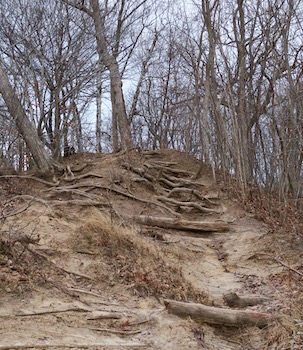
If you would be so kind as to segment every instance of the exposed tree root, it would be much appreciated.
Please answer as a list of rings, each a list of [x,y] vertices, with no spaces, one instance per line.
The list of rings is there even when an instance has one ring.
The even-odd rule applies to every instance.
[[[135,173],[141,176],[142,177],[146,178],[147,180],[151,182],[155,182],[156,180],[153,175],[148,174],[144,168],[140,168],[132,166],[130,163],[122,163],[122,167]]]
[[[167,197],[171,197],[174,195],[182,193],[189,194],[190,196],[190,201],[192,201],[193,197],[197,197],[199,199],[203,201],[207,201],[210,204],[216,206],[218,206],[218,204],[210,200],[207,196],[203,196],[198,190],[184,187],[177,187],[179,188],[174,188],[168,192]]]
[[[10,201],[19,200],[30,201],[24,207],[17,209],[7,214],[5,217],[7,217],[19,214],[27,210],[30,206],[32,202],[36,202],[42,204],[52,211],[52,209],[50,206],[49,202],[44,200],[40,198],[35,197],[30,195],[17,195],[10,199]]]
[[[132,181],[134,182],[143,183],[146,187],[155,192],[156,190],[155,186],[151,182],[144,178],[133,178]]]
[[[138,334],[143,332],[140,330],[130,331],[116,330],[104,328],[90,327],[88,328],[91,330],[102,332],[105,332],[114,334],[129,335],[133,335]]]
[[[202,183],[197,181],[194,181],[182,178],[173,176],[169,176],[168,174],[164,173],[163,172],[163,177],[169,181],[173,183],[178,184],[178,187],[185,187],[189,186],[190,187],[205,187],[205,184]]]
[[[192,172],[186,170],[170,168],[169,166],[165,166],[157,164],[150,162],[152,163],[144,163],[144,166],[149,169],[155,169],[160,171],[163,172],[163,171],[172,173],[180,175],[190,176],[194,176],[195,174]]]
[[[76,312],[88,312],[92,311],[88,308],[84,308],[73,306],[69,307],[68,307],[60,309],[54,309],[39,311],[34,311],[30,312],[30,311],[19,312],[14,315],[17,316],[23,316],[21,317],[29,316],[33,316],[51,314],[57,313]]]
[[[117,194],[131,199],[137,201],[151,205],[162,208],[163,209],[167,211],[177,217],[180,217],[180,214],[175,212],[175,211],[166,206],[162,204],[145,199],[135,196],[129,193],[124,192],[109,186],[97,184],[85,183],[79,183],[81,184],[77,184],[69,186],[63,187],[66,189],[74,189],[78,188],[83,187],[89,188],[90,190],[97,189],[101,189],[105,190],[109,192],[113,192]],[[106,205],[105,203],[99,202],[99,205]],[[57,206],[61,204],[56,202]],[[54,200],[50,203],[54,204]],[[89,205],[95,205],[93,204],[86,204]],[[81,204],[85,206],[85,203]]]
[[[16,178],[30,180],[36,181],[48,186],[54,187],[59,185],[59,181],[51,182],[47,181],[37,177],[29,175],[2,175],[0,178]]]
[[[195,202],[183,202],[175,200],[171,198],[169,198],[162,196],[157,196],[156,198],[157,200],[172,204],[180,208],[185,207],[190,208],[194,208],[204,213],[209,213],[207,214],[216,213],[220,213],[222,212],[214,209],[206,208]]]
[[[70,182],[83,179],[86,178],[92,177],[99,178],[103,178],[103,176],[98,174],[92,173],[86,173],[88,174],[78,175],[80,176],[75,176],[72,178],[63,178],[64,181],[69,182]]]
[[[65,273],[79,277],[90,280],[92,280],[94,279],[90,276],[77,272],[67,270],[64,268],[57,265],[50,260],[44,255],[29,247],[28,244],[23,244],[24,248],[26,249],[35,256],[39,257],[40,258],[45,262],[56,270],[62,273]]]
[[[87,343],[83,344],[75,342],[69,343],[64,342],[51,344],[52,343],[45,344],[45,342],[37,342],[27,343],[17,342],[17,340],[14,344],[6,345],[0,345],[0,350],[31,349],[37,349],[35,348],[43,349],[47,349],[51,348],[55,349],[66,348],[83,348],[81,349],[97,348],[104,349],[112,347],[129,347],[133,349],[136,348],[146,348],[146,344],[144,344],[137,342],[128,342],[121,339],[118,343],[113,341],[112,345],[108,341],[104,342],[93,342],[90,344]]]
[[[85,197],[91,200],[98,200],[100,196],[92,194],[89,194],[84,191],[79,190],[75,189],[71,189],[62,187],[57,187],[59,188],[55,188],[51,189],[51,192],[59,194],[62,193],[68,193]]]

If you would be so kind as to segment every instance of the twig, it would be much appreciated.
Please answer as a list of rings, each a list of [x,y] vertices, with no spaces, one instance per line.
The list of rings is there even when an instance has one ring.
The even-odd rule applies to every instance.
[[[51,261],[44,255],[31,248],[27,245],[24,244],[23,246],[30,252],[35,256],[37,256],[41,258],[58,271],[65,273],[67,273],[73,275],[90,280],[93,280],[93,278],[87,275],[79,273],[80,272],[75,272],[67,270],[57,265]]]
[[[15,316],[33,316],[40,315],[57,313],[74,312],[89,312],[92,310],[78,307],[68,307],[70,308],[54,310],[49,310],[34,312],[20,312],[15,314]]]
[[[272,257],[271,257],[272,259],[281,265],[285,267],[294,272],[302,277],[303,277],[303,273],[302,273],[299,271],[291,267],[282,261],[276,258]]]

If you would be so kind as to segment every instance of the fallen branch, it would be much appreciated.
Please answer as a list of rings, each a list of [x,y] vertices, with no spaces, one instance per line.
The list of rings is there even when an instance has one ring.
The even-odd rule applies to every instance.
[[[263,327],[267,326],[270,322],[277,318],[272,315],[267,313],[263,313],[244,310],[233,310],[207,306],[200,304],[189,303],[179,302],[172,300],[164,300],[164,303],[169,312],[181,317],[190,317],[197,320],[210,324],[238,327],[247,326],[254,326]]]
[[[276,258],[272,257],[273,260],[283,266],[294,272],[302,277],[303,277],[303,273],[299,271],[294,268],[291,267],[287,264],[280,260]]]
[[[236,294],[237,293],[228,293],[224,295],[224,299],[226,303],[229,307],[233,307],[244,308],[248,306],[252,306],[264,303],[271,300],[270,298],[264,296],[250,295],[245,295],[241,296]]]
[[[224,222],[217,222],[195,221],[190,221],[182,219],[177,218],[177,219],[162,217],[155,217],[149,216],[142,215],[138,216],[133,216],[133,220],[137,223],[149,226],[156,226],[164,228],[168,228],[173,229],[191,231],[216,232],[220,232],[229,231],[229,224]]]
[[[257,253],[259,254],[253,254],[249,259],[260,256],[261,257],[265,257],[272,260],[281,265],[285,267],[302,277],[303,277],[303,273],[294,268],[293,268],[286,263],[277,258],[276,258],[269,254],[261,253]]]

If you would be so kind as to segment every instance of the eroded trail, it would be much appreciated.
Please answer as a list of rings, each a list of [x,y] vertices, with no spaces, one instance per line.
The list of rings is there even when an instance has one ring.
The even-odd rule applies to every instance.
[[[69,162],[75,169],[85,162],[88,166],[75,173],[75,179],[67,181],[62,179],[59,185],[37,182],[33,179],[3,179],[2,187],[3,193],[7,185],[18,187],[18,196],[11,197],[3,211],[2,242],[7,242],[13,236],[14,244],[2,245],[0,325],[0,349],[46,348],[109,349],[262,349],[272,331],[245,324],[230,328],[224,324],[211,325],[182,318],[167,312],[163,299],[200,303],[218,308],[239,310],[240,306],[247,310],[275,314],[277,303],[274,289],[266,283],[268,276],[280,272],[284,268],[261,258],[266,252],[263,239],[268,234],[266,226],[252,217],[226,196],[218,183],[214,183],[211,170],[205,166],[198,179],[192,177],[199,167],[199,162],[174,151],[161,151],[142,154],[112,156],[76,155]],[[263,299],[254,306],[235,304],[226,297],[235,294],[240,297],[261,295]],[[38,240],[27,242],[24,237]]]

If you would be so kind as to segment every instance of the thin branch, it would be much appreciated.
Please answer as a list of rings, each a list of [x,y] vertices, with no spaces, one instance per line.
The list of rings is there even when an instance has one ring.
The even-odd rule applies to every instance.
[[[283,266],[294,272],[302,277],[303,277],[303,273],[302,273],[294,268],[291,267],[287,264],[280,260],[276,258],[272,257],[273,260]]]
[[[85,5],[84,7],[83,1],[81,2],[72,2],[69,0],[61,0],[68,5],[70,5],[72,7],[82,11],[86,13],[91,17],[93,16],[93,12],[88,8]]]

